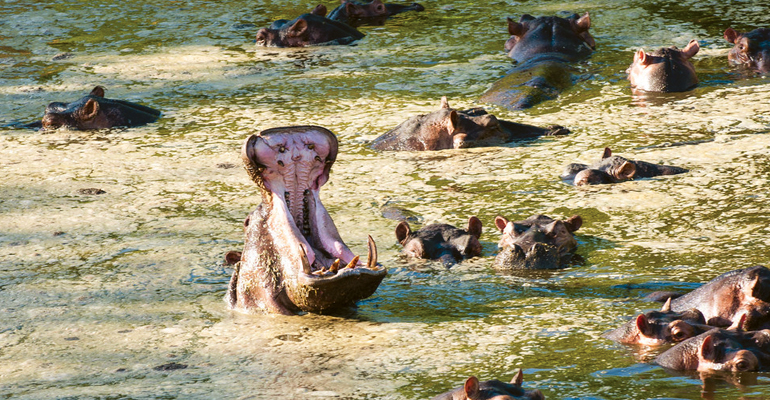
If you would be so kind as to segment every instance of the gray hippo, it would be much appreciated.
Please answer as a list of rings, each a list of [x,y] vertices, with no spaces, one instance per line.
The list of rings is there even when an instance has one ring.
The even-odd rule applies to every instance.
[[[417,151],[451,149],[487,146],[509,142],[518,139],[526,139],[542,136],[565,135],[569,133],[569,129],[556,125],[544,128],[502,120],[480,108],[476,108],[460,111],[450,107],[445,96],[441,100],[440,109],[431,113],[414,116],[374,140],[371,145],[372,149],[384,151]]]
[[[573,163],[566,166],[561,178],[567,181],[573,181],[576,186],[613,183],[622,182],[638,178],[649,178],[664,175],[673,175],[688,172],[688,170],[683,168],[672,166],[648,163],[649,162],[631,160],[618,156],[613,156],[610,148],[605,148],[603,155],[601,160],[589,166],[585,164]]]
[[[441,261],[445,265],[453,264],[465,258],[470,258],[481,254],[482,248],[479,239],[482,233],[482,225],[480,220],[473,215],[469,219],[467,229],[463,230],[447,224],[430,224],[416,231],[412,231],[408,223],[404,220],[398,224],[395,230],[397,240],[403,247],[403,253],[414,258],[432,259]]]
[[[304,14],[291,21],[283,20],[274,21],[268,28],[261,28],[256,35],[256,42],[257,46],[276,47],[301,47],[317,45],[349,44],[364,37],[362,33],[347,24],[329,19],[317,14],[325,14],[326,8],[317,7],[312,13]]]
[[[96,86],[89,94],[76,101],[68,103],[58,102],[52,102],[46,107],[45,114],[40,122],[29,124],[25,127],[48,129],[55,129],[63,127],[81,130],[104,129],[116,127],[133,127],[155,122],[159,117],[161,112],[155,109],[128,101],[104,98],[105,90],[102,86]]]
[[[558,94],[572,84],[572,70],[571,63],[582,60],[590,56],[595,48],[595,41],[588,31],[591,25],[590,15],[587,13],[582,16],[575,14],[567,18],[553,16],[536,18],[527,14],[523,15],[517,23],[508,17],[508,30],[511,36],[505,44],[505,52],[519,64],[508,75],[496,83],[480,97],[480,101],[499,105],[509,109],[522,109],[531,107],[543,101],[556,98]]]
[[[635,53],[633,62],[627,70],[628,78],[633,89],[649,92],[684,92],[692,89],[699,83],[694,67],[689,59],[699,52],[700,47],[696,40],[691,40],[685,48],[680,50],[674,46],[659,49],[650,53],[645,52],[642,48]]]
[[[393,15],[409,11],[425,11],[422,5],[415,3],[408,5],[384,3],[380,0],[374,0],[370,2],[361,2],[350,0],[342,0],[341,5],[332,10],[329,14],[327,18],[342,22],[354,27],[362,25],[382,25],[387,18]]]
[[[729,27],[724,33],[724,38],[730,43],[735,44],[728,54],[728,59],[731,63],[739,65],[744,65],[749,68],[763,74],[770,72],[770,29],[766,28],[759,28],[746,33],[741,33]]]
[[[577,248],[577,242],[572,234],[582,226],[582,217],[575,215],[565,220],[556,220],[544,215],[535,215],[521,221],[511,221],[501,216],[495,217],[495,224],[499,231],[503,234],[499,243],[500,253],[495,257],[494,268],[500,270],[531,269],[555,269],[565,267]]]
[[[465,381],[464,385],[442,394],[435,397],[431,400],[545,400],[544,395],[538,390],[527,390],[522,388],[523,378],[523,374],[520,369],[509,384],[498,380],[492,380],[480,382],[475,376],[471,376]]]
[[[686,340],[669,349],[661,354],[655,359],[655,363],[665,368],[680,371],[728,371],[737,372],[760,371],[770,371],[770,330],[766,329],[758,331],[729,330],[716,328]]]
[[[638,315],[620,327],[601,335],[606,338],[620,343],[627,344],[651,346],[657,346],[669,343],[676,343],[698,335],[714,328],[713,326],[706,325],[706,321],[702,313],[695,308],[681,312],[675,312],[671,310],[671,299],[669,298],[660,311],[649,311]]]
[[[377,249],[372,237],[368,237],[368,260],[364,264],[343,242],[332,219],[320,200],[320,188],[327,181],[338,151],[338,143],[335,135],[327,129],[316,126],[295,126],[269,129],[249,137],[243,146],[242,155],[247,172],[262,192],[262,203],[244,220],[245,244],[239,261],[235,266],[225,300],[231,308],[245,313],[259,310],[288,315],[303,311],[320,313],[354,305],[359,300],[371,296],[388,272],[377,265]]]

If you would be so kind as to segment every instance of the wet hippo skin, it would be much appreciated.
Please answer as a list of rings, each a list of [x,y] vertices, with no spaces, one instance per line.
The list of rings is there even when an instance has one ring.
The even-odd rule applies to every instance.
[[[257,46],[276,47],[302,47],[316,45],[349,44],[364,37],[362,33],[347,24],[329,19],[317,14],[325,13],[325,9],[316,8],[313,13],[304,14],[291,21],[281,20],[273,22],[270,27],[260,29],[255,37]]]
[[[745,33],[741,33],[729,27],[724,33],[724,39],[735,45],[728,53],[728,59],[731,63],[744,66],[763,74],[770,72],[770,29],[766,28],[759,28]]]
[[[770,370],[770,330],[766,329],[757,331],[728,330],[716,328],[682,342],[661,354],[655,360],[656,364],[669,369],[683,371],[691,370],[704,371],[731,371],[735,372],[764,371]]]
[[[123,100],[110,99],[104,98],[105,90],[102,86],[96,86],[88,95],[76,101],[69,103],[55,102],[51,103],[46,107],[45,114],[40,124],[43,129],[55,129],[63,127],[82,130],[99,129],[105,129],[115,127],[129,127],[138,126],[154,122],[159,118],[161,112],[152,108]],[[33,124],[29,127],[37,127],[37,124]]]
[[[650,346],[658,346],[663,344],[680,342],[705,332],[715,327],[706,325],[706,321],[701,312],[696,309],[679,312],[671,311],[670,298],[660,311],[650,311],[640,314],[628,321],[620,327],[602,335],[602,337],[621,343]]]
[[[328,18],[334,20],[342,22],[354,27],[362,25],[382,25],[389,16],[409,11],[425,11],[422,5],[415,3],[408,5],[384,3],[380,0],[374,0],[370,2],[361,2],[349,0],[342,0],[342,4],[334,9],[329,13]]]
[[[492,380],[480,382],[477,377],[471,376],[465,381],[464,385],[442,394],[435,397],[431,400],[493,400],[497,399],[502,400],[545,400],[544,395],[538,390],[527,390],[522,388],[523,378],[523,374],[520,369],[513,378],[509,384],[498,380]]]
[[[521,221],[511,221],[501,216],[495,217],[495,224],[502,236],[498,246],[500,250],[494,262],[494,267],[499,270],[528,269],[553,269],[565,267],[577,248],[577,242],[572,234],[579,229],[582,224],[582,219],[578,214],[563,221],[554,219],[544,215],[535,215]]]
[[[649,92],[684,92],[692,89],[699,83],[693,64],[689,61],[700,49],[698,41],[692,40],[684,49],[680,50],[674,46],[667,48],[662,48],[649,53],[640,48],[635,54],[633,62],[627,71],[630,84],[633,89]]]
[[[416,231],[412,231],[408,223],[404,220],[398,224],[395,231],[397,240],[403,247],[403,253],[411,257],[438,260],[447,265],[453,264],[466,258],[470,258],[481,254],[482,247],[479,241],[482,231],[481,221],[473,215],[469,219],[467,229],[463,230],[448,224],[430,224]]]
[[[603,155],[601,160],[591,165],[573,163],[566,166],[561,176],[562,180],[573,181],[576,186],[600,184],[616,183],[639,178],[649,178],[664,175],[673,175],[688,172],[688,170],[683,168],[640,161],[631,160],[618,156],[613,156],[610,148],[605,148]]]

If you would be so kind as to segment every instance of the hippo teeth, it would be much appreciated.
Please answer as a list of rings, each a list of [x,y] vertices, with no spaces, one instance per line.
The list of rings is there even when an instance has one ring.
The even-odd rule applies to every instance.
[[[371,236],[372,235],[368,235],[368,243],[367,268],[372,269],[377,269],[377,259],[378,257],[376,244]]]

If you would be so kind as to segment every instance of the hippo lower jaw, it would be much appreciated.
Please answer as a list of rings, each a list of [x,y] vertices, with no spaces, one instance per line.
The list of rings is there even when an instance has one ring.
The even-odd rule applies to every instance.
[[[517,244],[503,248],[495,259],[495,264],[498,269],[549,269],[558,268],[568,261],[568,257],[560,257],[560,250],[557,246],[541,243],[536,243],[525,250]]]

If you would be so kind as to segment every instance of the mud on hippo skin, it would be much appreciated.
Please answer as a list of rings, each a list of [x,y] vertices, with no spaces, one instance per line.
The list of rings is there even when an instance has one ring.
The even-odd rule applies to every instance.
[[[407,5],[384,3],[380,0],[374,0],[368,3],[349,0],[341,0],[342,4],[334,9],[329,13],[328,18],[334,20],[346,23],[352,26],[369,25],[382,25],[388,17],[400,13],[410,11],[424,11],[424,7],[420,4],[414,3]]]
[[[757,331],[729,330],[716,328],[686,340],[669,349],[661,354],[655,359],[655,363],[665,368],[681,371],[715,371],[731,371],[736,372],[759,371],[770,371],[770,330],[766,329]]]
[[[378,266],[376,246],[370,235],[368,239],[368,259],[365,265],[343,242],[333,221],[320,200],[320,188],[329,179],[330,169],[337,156],[338,144],[335,135],[325,128],[314,126],[298,126],[268,129],[248,138],[241,151],[247,172],[262,192],[262,202],[244,222],[245,243],[240,262],[236,264],[225,299],[231,308],[244,312],[251,312],[261,309],[268,312],[290,315],[299,311],[324,312],[354,305],[356,301],[371,296],[387,273],[385,269]]]
[[[30,124],[29,127],[42,127],[42,129],[56,129],[62,127],[81,130],[104,129],[115,127],[133,127],[155,122],[159,117],[161,112],[152,108],[127,101],[104,98],[104,87],[96,86],[88,95],[72,103],[52,102],[46,107],[45,114],[40,124]]]
[[[442,394],[435,397],[431,400],[484,400],[503,399],[518,400],[545,400],[544,395],[538,390],[527,390],[522,388],[523,380],[523,373],[520,369],[514,376],[510,383],[506,383],[498,380],[492,380],[480,382],[475,376],[471,376],[465,381],[464,385]]]
[[[649,53],[640,48],[635,54],[633,62],[627,70],[628,78],[633,89],[649,92],[683,92],[693,89],[699,82],[693,65],[689,60],[700,50],[697,40],[691,40],[684,49],[680,50],[674,46],[659,49]]]
[[[601,336],[620,343],[650,346],[658,346],[663,344],[680,342],[715,328],[707,325],[702,313],[696,309],[680,312],[671,311],[670,298],[660,311],[650,311],[640,314],[628,321],[620,327],[606,333]]]
[[[508,142],[519,139],[527,139],[547,135],[565,135],[569,133],[569,129],[556,125],[544,128],[502,120],[480,108],[476,108],[460,111],[450,107],[445,96],[441,100],[441,105],[439,110],[426,114],[414,116],[374,140],[371,145],[372,149],[384,151],[417,151],[489,146]]]
[[[329,19],[317,14],[325,13],[325,8],[318,7],[311,13],[304,14],[291,21],[281,20],[275,21],[267,28],[260,29],[255,37],[257,46],[276,47],[301,47],[317,45],[349,44],[364,37],[362,33],[347,24]]]
[[[499,231],[503,234],[498,246],[500,251],[495,260],[494,267],[500,270],[525,269],[555,269],[565,267],[577,248],[577,242],[572,234],[582,226],[582,217],[575,215],[563,221],[554,219],[544,215],[534,215],[522,221],[510,221],[500,215],[495,218],[495,224]]]
[[[688,172],[688,170],[683,168],[640,161],[631,160],[618,156],[613,156],[610,148],[605,148],[603,155],[601,160],[591,165],[573,163],[566,166],[564,171],[560,177],[564,180],[574,182],[575,186],[614,183],[622,182],[638,178],[649,178],[664,175],[673,175]]]
[[[763,74],[770,72],[770,29],[766,28],[759,28],[746,33],[741,33],[729,27],[724,33],[724,38],[730,43],[735,44],[728,54],[728,59],[732,64],[744,65],[749,68]]]
[[[453,264],[467,258],[471,258],[481,254],[482,248],[479,239],[482,233],[482,225],[480,220],[473,215],[469,219],[467,229],[463,230],[447,224],[430,224],[416,231],[412,231],[408,223],[404,220],[398,224],[395,230],[397,240],[403,247],[403,253],[411,257],[417,258],[438,260],[447,265]]]
[[[595,48],[595,41],[588,31],[591,25],[590,17],[587,13],[582,16],[575,14],[567,18],[553,16],[536,18],[527,14],[523,15],[517,23],[508,17],[508,31],[511,36],[505,44],[505,52],[519,64],[510,74],[494,84],[489,90],[482,95],[480,101],[499,105],[509,109],[522,109],[532,107],[538,103],[558,97],[559,93],[571,85],[573,80],[571,63],[587,58]]]

